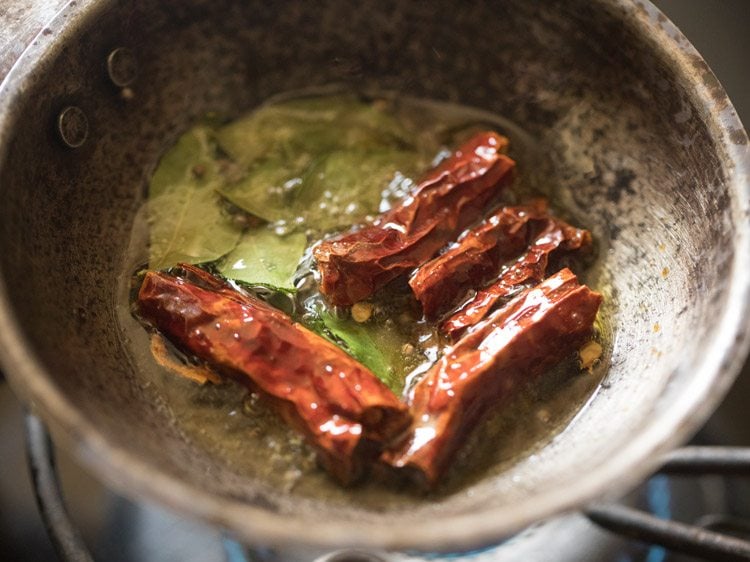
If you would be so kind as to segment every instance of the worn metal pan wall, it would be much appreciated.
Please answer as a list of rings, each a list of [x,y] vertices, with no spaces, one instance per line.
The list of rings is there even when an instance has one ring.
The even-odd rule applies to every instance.
[[[71,1],[16,64],[0,90],[0,355],[13,389],[61,430],[64,440],[106,481],[128,494],[160,500],[184,512],[222,524],[247,540],[404,548],[452,549],[489,543],[529,523],[602,496],[619,494],[645,476],[663,452],[684,441],[705,419],[729,387],[747,351],[748,292],[750,287],[749,161],[747,137],[719,83],[682,35],[650,4],[620,0],[532,2],[501,1],[458,6],[450,2],[329,2],[323,7],[302,2],[144,1]],[[607,295],[607,314],[613,326],[604,387],[567,429],[534,453],[496,467],[462,489],[438,497],[368,496],[362,490],[342,491],[324,482],[313,492],[280,490],[250,468],[229,465],[184,436],[162,398],[142,380],[117,312],[131,228],[149,176],[163,151],[193,122],[209,111],[234,116],[278,92],[326,84],[394,91],[477,106],[506,116],[537,139],[565,205],[593,229],[601,250],[591,280]]]

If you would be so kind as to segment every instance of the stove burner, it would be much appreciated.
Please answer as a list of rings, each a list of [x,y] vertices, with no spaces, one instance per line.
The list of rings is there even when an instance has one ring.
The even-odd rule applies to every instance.
[[[650,513],[618,504],[602,504],[589,507],[584,514],[593,522],[607,530],[638,541],[654,545],[646,559],[650,562],[663,561],[666,557],[666,550],[717,560],[750,560],[750,522],[724,515],[707,515],[701,518],[695,526],[671,520],[671,490],[668,475],[729,475],[750,476],[750,448],[736,447],[685,447],[671,453],[657,475],[647,482],[647,502]],[[50,436],[44,424],[34,414],[26,413],[27,454],[38,507],[46,528],[61,559],[72,562],[93,562],[93,558],[88,551],[78,531],[69,518],[61,493]],[[383,562],[392,561],[415,562],[433,560],[474,560],[478,562],[495,547],[484,550],[443,555],[439,554],[400,555],[387,556],[356,550],[343,550],[319,556],[312,562]],[[272,562],[280,559],[271,549],[246,550],[238,543],[226,538],[224,544],[228,562]]]

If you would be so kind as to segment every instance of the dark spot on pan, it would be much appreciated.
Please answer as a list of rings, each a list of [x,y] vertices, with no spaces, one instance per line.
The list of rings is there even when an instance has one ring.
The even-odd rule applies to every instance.
[[[610,240],[614,241],[618,239],[622,229],[621,227],[608,212],[604,212],[604,218],[606,222]]]
[[[644,3],[636,2],[635,6],[641,14],[647,17],[649,16],[649,11]]]
[[[45,28],[42,30],[42,34],[46,36],[50,35],[53,33],[51,29],[47,28]]]
[[[741,128],[733,128],[729,130],[729,137],[732,143],[739,145],[746,145],[748,142],[748,137],[745,131]]]
[[[740,330],[735,336],[735,344],[739,344],[743,342],[746,336],[746,331],[744,330]]]
[[[607,199],[615,204],[619,203],[623,193],[630,195],[634,195],[635,191],[632,185],[636,177],[635,171],[625,168],[616,171],[614,183],[607,189]]]
[[[264,509],[274,513],[279,513],[279,506],[268,498],[262,495],[255,494],[248,498],[244,497],[240,495],[234,494],[235,497],[244,501],[248,501],[258,508]]]
[[[621,231],[621,227],[614,223],[609,223],[609,231],[610,239],[613,240],[617,240],[619,236]]]
[[[354,58],[342,57],[337,57],[333,59],[333,66],[338,74],[345,76],[357,76],[362,74],[363,64],[360,60]]]
[[[691,63],[697,75],[708,91],[711,98],[717,106],[718,110],[724,109],[728,104],[728,99],[724,90],[720,83],[704,60],[698,55],[691,56]]]
[[[729,194],[725,189],[717,193],[713,200],[715,204],[717,211],[724,211],[729,207],[730,203],[730,198]]]

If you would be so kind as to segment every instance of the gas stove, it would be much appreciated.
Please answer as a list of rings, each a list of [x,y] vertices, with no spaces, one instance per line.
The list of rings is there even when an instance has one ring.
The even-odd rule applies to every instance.
[[[718,532],[731,543],[733,537],[750,542],[750,418],[746,406],[750,397],[750,362],[722,405],[690,444],[713,449],[684,449],[673,456],[667,466],[615,505],[591,506],[588,511],[540,522],[499,544],[472,552],[454,553],[318,552],[302,549],[242,545],[219,529],[187,519],[156,505],[128,500],[107,489],[72,458],[48,443],[46,431],[35,418],[27,416],[5,382],[0,383],[0,560],[28,561],[55,559],[55,548],[37,508],[35,494],[40,497],[53,534],[73,542],[67,545],[71,560],[88,560],[75,542],[80,539],[96,560],[120,561],[149,560],[252,562],[369,561],[412,562],[449,560],[479,562],[516,561],[611,561],[678,562],[718,556],[687,546],[693,556],[679,554],[656,543],[668,544],[677,551],[696,537],[710,543],[712,535],[660,522],[673,521],[687,523],[709,532]],[[750,122],[750,73],[746,72],[745,56],[750,50],[750,36],[745,32],[750,21],[750,2],[743,0],[712,2],[698,0],[663,0],[656,3],[688,35],[722,81],[741,116]],[[0,78],[5,75],[23,49],[65,2],[58,0],[28,2],[6,0],[0,12]],[[59,480],[69,521],[57,503],[55,480]],[[750,559],[738,554],[734,559]]]

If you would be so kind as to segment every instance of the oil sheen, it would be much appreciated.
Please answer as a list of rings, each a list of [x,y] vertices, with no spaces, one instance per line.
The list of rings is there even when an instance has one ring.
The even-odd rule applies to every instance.
[[[118,291],[118,319],[134,372],[165,418],[197,452],[208,454],[235,474],[264,481],[272,486],[301,497],[325,497],[330,501],[355,501],[379,509],[394,505],[413,495],[409,484],[380,477],[377,470],[367,482],[350,489],[339,488],[316,464],[315,455],[298,434],[288,429],[260,396],[234,383],[198,385],[157,364],[149,348],[150,334],[133,314],[132,303],[140,282],[139,274],[149,265],[149,223],[146,203],[136,217]],[[503,470],[519,458],[533,453],[568,426],[597,390],[606,371],[611,326],[600,311],[595,337],[604,348],[602,359],[592,370],[581,370],[575,357],[570,357],[533,384],[521,385],[512,400],[505,402],[495,416],[476,429],[434,496],[453,493],[477,480]],[[543,147],[516,125],[498,116],[472,108],[440,102],[389,95],[363,97],[369,103],[387,103],[389,111],[409,130],[420,132],[422,146],[433,147],[432,161],[450,149],[449,142],[458,142],[476,130],[492,129],[510,138],[509,155],[518,163],[518,177],[502,203],[519,203],[533,196],[543,196],[550,200],[554,213],[580,227],[587,227],[585,217],[559,204],[563,199]],[[434,323],[425,322],[405,280],[394,281],[369,301],[366,342],[381,349],[388,363],[389,385],[400,394],[437,360],[447,343],[437,331]],[[274,293],[263,286],[260,294],[304,324],[312,327],[324,313],[345,326],[356,325],[348,311],[329,308],[317,289],[316,271],[308,247],[329,232],[307,228],[308,251],[302,256],[294,276],[295,292]],[[561,263],[556,266],[571,265],[582,280],[607,298],[606,283],[593,257],[586,263]],[[408,182],[383,185],[380,211],[405,194]],[[190,361],[176,353],[175,360]],[[292,94],[281,99],[295,99]]]

